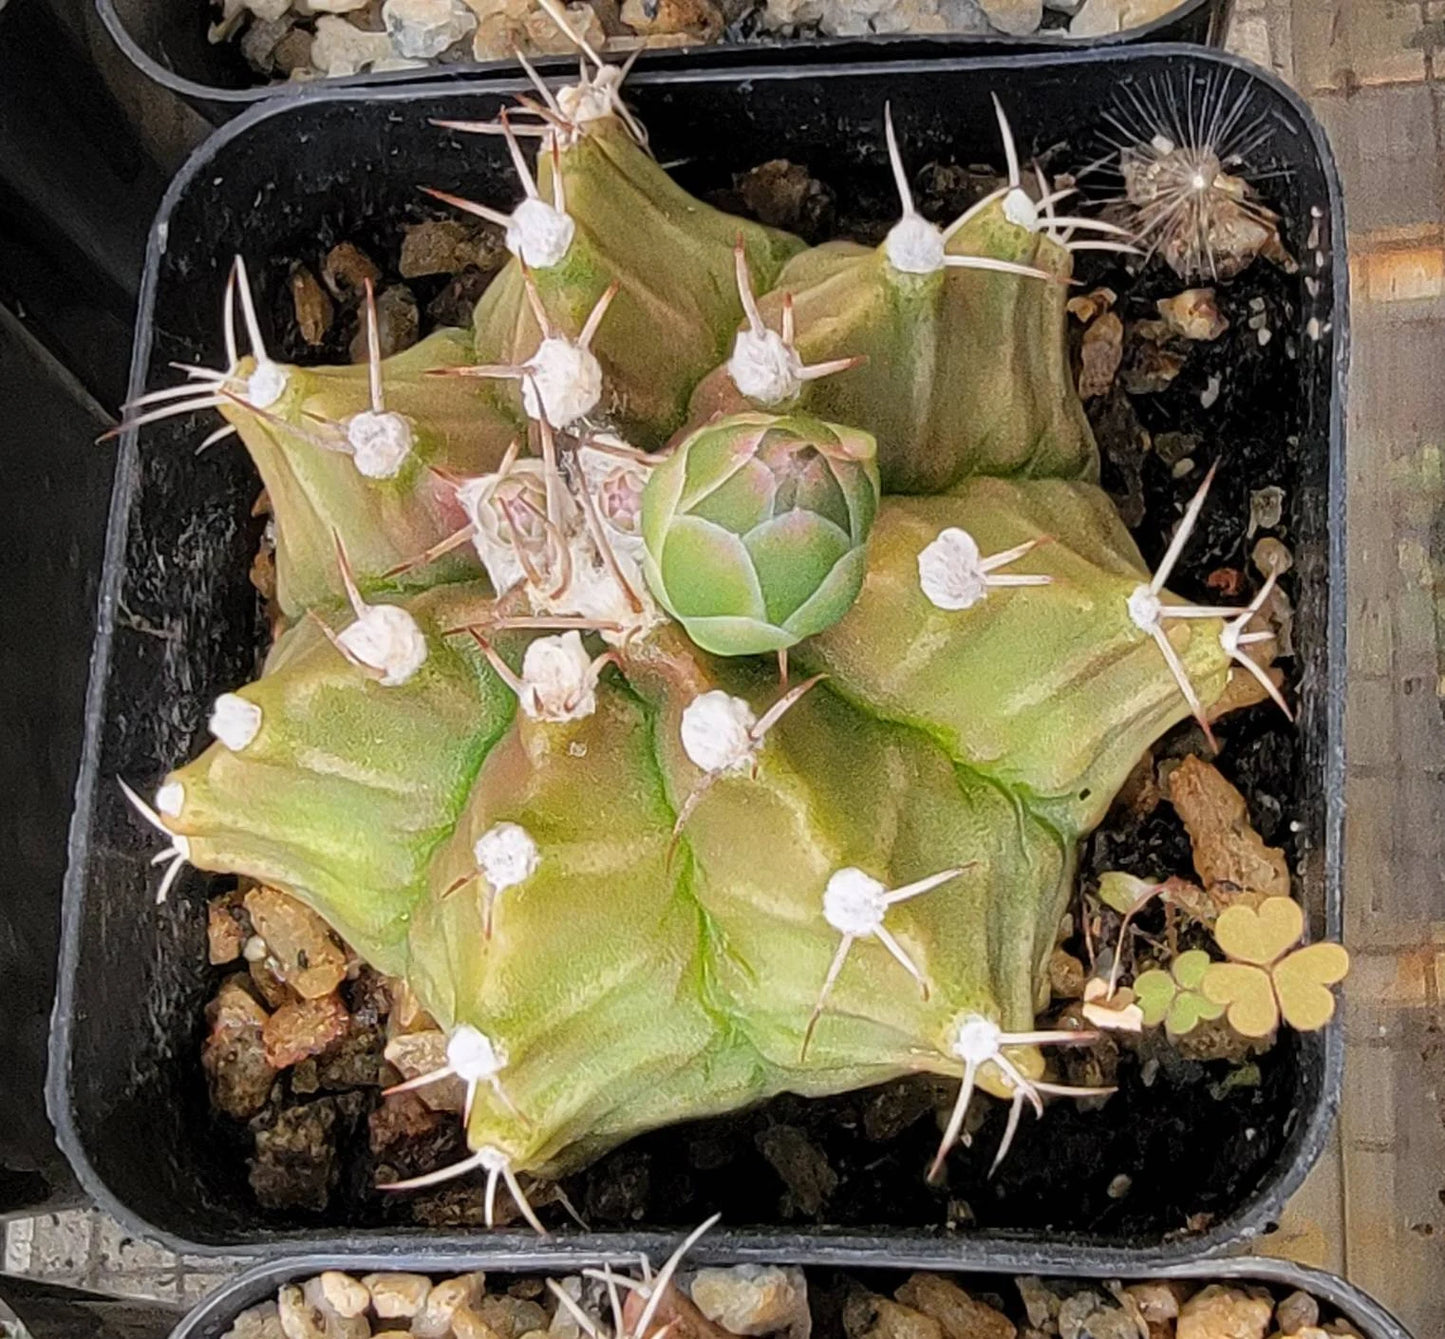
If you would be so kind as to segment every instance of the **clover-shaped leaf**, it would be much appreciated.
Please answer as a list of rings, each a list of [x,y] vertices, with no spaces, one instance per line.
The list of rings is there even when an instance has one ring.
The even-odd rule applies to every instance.
[[[1275,1030],[1281,1018],[1300,1031],[1322,1028],[1334,1014],[1335,1000],[1328,987],[1343,979],[1349,968],[1348,952],[1339,944],[1321,943],[1290,951],[1304,931],[1303,910],[1291,899],[1271,896],[1255,908],[1236,904],[1220,914],[1215,929],[1216,940],[1232,961],[1207,965],[1200,980],[1203,993],[1214,1004],[1226,1007],[1229,1024],[1245,1037],[1263,1037]]]
[[[1101,902],[1123,915],[1127,915],[1157,890],[1159,885],[1120,871],[1107,871],[1100,876],[1098,892]]]
[[[1203,979],[1211,964],[1208,954],[1195,948],[1180,954],[1168,971],[1153,969],[1143,973],[1135,980],[1133,989],[1145,1023],[1152,1026],[1163,1021],[1170,1036],[1180,1036],[1192,1030],[1200,1021],[1216,1019],[1224,1013],[1225,1006],[1210,999],[1201,990]]]

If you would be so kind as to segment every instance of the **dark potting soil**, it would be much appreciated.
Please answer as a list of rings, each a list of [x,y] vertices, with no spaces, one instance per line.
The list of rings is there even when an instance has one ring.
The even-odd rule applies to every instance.
[[[1039,1121],[1026,1114],[1011,1153],[993,1177],[988,1170],[1008,1117],[1005,1103],[978,1100],[970,1117],[971,1145],[954,1150],[941,1186],[924,1179],[957,1083],[919,1077],[829,1099],[780,1097],[744,1112],[640,1135],[561,1183],[567,1198],[591,1228],[692,1225],[715,1211],[733,1226],[782,1222],[804,1227],[1033,1228],[1064,1234],[1166,1234],[1204,1231],[1219,1211],[1239,1205],[1281,1157],[1297,1098],[1298,1041],[1288,1029],[1262,1054],[1207,1061],[1186,1060],[1157,1033],[1105,1041],[1102,1072],[1085,1057],[1066,1057],[1072,1081],[1117,1083],[1107,1101],[1053,1101]],[[1249,552],[1264,534],[1291,546],[1291,485],[1298,465],[1300,397],[1277,390],[1298,384],[1294,280],[1261,258],[1234,280],[1213,285],[1230,328],[1215,342],[1171,343],[1185,360],[1177,376],[1157,392],[1128,395],[1120,385],[1087,405],[1102,447],[1103,477],[1152,569],[1209,465],[1219,468],[1200,522],[1168,584],[1180,596],[1220,605],[1220,569],[1244,575],[1242,604],[1261,582]],[[257,1125],[296,1124],[302,1164],[311,1138],[319,1197],[270,1214],[279,1225],[341,1219],[353,1224],[481,1222],[481,1189],[464,1182],[415,1196],[392,1197],[374,1190],[378,1162],[409,1176],[456,1160],[464,1150],[456,1117],[416,1114],[415,1129],[391,1128],[378,1158],[366,1117],[380,1102],[375,1084],[300,1093],[288,1071]],[[1298,862],[1291,812],[1302,762],[1296,729],[1267,702],[1230,715],[1217,724],[1219,770],[1242,792],[1260,835]],[[1080,888],[1092,891],[1101,872],[1120,869],[1150,879],[1193,876],[1189,838],[1167,800],[1142,813],[1119,804],[1081,850]],[[1120,296],[1114,309],[1126,322],[1125,367],[1138,342],[1131,323],[1158,318],[1155,302],[1189,287],[1157,260],[1135,275],[1097,255],[1081,257],[1079,294],[1105,283]],[[299,362],[343,361],[357,326],[355,304],[340,303],[323,341],[309,346],[297,331],[289,286],[266,294],[284,357]],[[313,240],[314,252],[272,259],[271,274],[302,263],[318,274],[332,244],[353,240],[395,282],[404,225],[392,220]],[[925,213],[943,218],[992,184],[978,172],[936,164],[919,175],[918,196]],[[885,223],[835,217],[839,194],[825,182],[791,195],[802,203],[801,231],[876,240]],[[779,223],[774,195],[747,181],[714,199],[729,208]],[[1198,727],[1187,721],[1155,745],[1155,760],[1209,753]],[[1273,485],[1286,494],[1279,524],[1250,534],[1251,494]],[[456,280],[437,275],[408,281],[425,333],[437,323],[426,312]],[[213,1115],[216,1137],[232,1149],[239,1169],[253,1156],[253,1132],[240,1122]],[[1077,933],[1063,945],[1087,965],[1091,956]],[[1286,222],[1285,244],[1296,253],[1302,241]],[[1291,694],[1292,661],[1285,657],[1286,696]],[[1261,343],[1260,312],[1272,335]],[[542,1215],[563,1222],[560,1207]]]

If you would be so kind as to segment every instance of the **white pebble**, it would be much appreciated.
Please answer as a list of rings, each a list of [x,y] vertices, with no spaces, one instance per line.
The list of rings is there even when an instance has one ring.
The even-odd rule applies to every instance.
[[[445,50],[472,32],[477,24],[476,15],[460,0],[385,0],[382,10],[383,23],[401,57],[428,59],[441,55]]]

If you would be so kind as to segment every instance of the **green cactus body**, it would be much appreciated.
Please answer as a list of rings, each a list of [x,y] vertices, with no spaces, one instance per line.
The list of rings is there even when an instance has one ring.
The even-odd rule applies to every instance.
[[[1092,485],[1047,480],[1015,481],[982,478],[967,481],[948,497],[885,497],[873,529],[868,574],[861,596],[842,621],[801,648],[797,660],[809,670],[826,671],[835,689],[877,715],[928,730],[962,763],[1024,798],[1063,831],[1077,837],[1097,825],[1132,767],[1152,741],[1190,713],[1155,644],[1131,620],[1127,600],[1149,574],[1105,493]],[[1038,540],[1019,567],[1050,578],[1049,585],[991,592],[972,607],[954,612],[935,606],[920,588],[918,556],[947,526],[969,531],[985,554]],[[1206,707],[1224,690],[1229,661],[1220,645],[1217,619],[1169,622],[1168,634]]]
[[[480,1096],[468,1131],[473,1147],[499,1147],[523,1170],[556,1171],[652,1125],[725,1110],[782,1091],[831,1093],[925,1068],[949,1074],[948,1034],[957,1016],[978,1011],[1020,1031],[1032,1023],[1035,985],[1073,876],[1071,846],[994,784],[958,768],[924,732],[872,719],[826,690],[805,697],[768,738],[756,775],[720,780],[697,807],[678,851],[668,862],[675,815],[698,774],[677,743],[679,713],[697,692],[720,686],[765,706],[773,679],[752,665],[710,661],[672,632],[625,661],[632,688],[604,679],[592,715],[561,725],[514,717],[505,691],[464,642],[443,642],[436,630],[475,598],[459,589],[416,596],[408,605],[428,635],[428,662],[401,688],[380,687],[305,623],[280,644],[264,679],[244,692],[264,713],[258,735],[239,752],[218,744],[173,776],[185,795],[177,824],[198,867],[252,873],[302,897],[381,969],[405,974],[422,1003],[447,1028],[467,1022],[506,1047],[506,1102]],[[838,940],[819,910],[830,873],[854,865],[893,887],[943,866],[968,866],[954,882],[899,910],[893,928],[933,983],[928,999],[878,944],[855,948],[806,1059],[800,1059],[804,1026]],[[475,841],[498,822],[520,824],[539,849],[535,873],[500,898],[490,939],[475,881]],[[1017,1062],[1037,1073],[1039,1060],[1019,1047]]]
[[[886,244],[872,250],[847,242],[830,243],[791,259],[759,306],[768,325],[779,329],[785,295],[792,295],[797,352],[808,365],[862,355],[862,365],[804,385],[795,405],[813,415],[868,430],[879,442],[879,466],[884,492],[930,493],[975,474],[1096,479],[1099,464],[1093,437],[1073,386],[1066,343],[1065,305],[1072,262],[1067,250],[1008,221],[997,201],[967,222],[947,241],[947,254],[1016,262],[1056,275],[1061,282],[953,267],[919,275],[900,270],[889,262]],[[704,382],[693,402],[694,423],[739,404],[721,367]]]
[[[730,1110],[782,1091],[821,1096],[921,1070],[966,1078],[945,1147],[955,1139],[973,1083],[1020,1102],[1045,1068],[1033,1019],[1047,999],[1046,961],[1072,888],[1076,841],[1098,822],[1143,750],[1189,712],[1221,697],[1242,627],[1195,608],[1173,617],[1163,569],[1152,580],[1107,498],[1092,484],[1097,454],[1067,373],[1062,284],[940,265],[944,236],[906,207],[920,266],[897,270],[886,253],[838,243],[793,257],[768,300],[772,332],[748,309],[758,383],[801,387],[788,414],[739,413],[713,377],[693,401],[702,421],[660,462],[637,453],[677,428],[690,393],[726,352],[752,294],[733,244],[765,285],[798,243],[708,209],[678,189],[611,116],[587,121],[556,151],[576,232],[560,262],[535,274],[548,319],[575,338],[611,283],[621,290],[593,332],[604,383],[597,417],[639,434],[632,444],[569,432],[570,415],[529,443],[543,455],[481,482],[474,538],[503,594],[477,580],[473,551],[409,569],[406,589],[381,579],[464,524],[447,477],[491,473],[525,425],[512,389],[497,381],[426,375],[431,369],[530,358],[539,339],[519,263],[504,270],[478,307],[476,341],[445,331],[379,368],[389,407],[415,425],[416,443],[391,477],[365,477],[347,454],[317,448],[306,415],[341,424],[371,405],[365,369],[287,370],[265,415],[231,409],[276,507],[283,609],[318,613],[281,636],[259,681],[217,701],[211,748],[171,776],[150,820],[173,834],[175,859],[272,883],[306,901],[379,970],[402,976],[443,1028],[476,1029],[498,1065],[474,1083],[467,1138],[489,1171],[558,1172],[650,1126]],[[947,247],[1068,275],[1069,254],[994,203],[956,228]],[[333,530],[365,590],[389,590],[383,605],[345,588]],[[798,369],[861,354],[868,364],[809,380]],[[813,679],[784,683],[771,653],[788,649]],[[797,349],[780,332],[783,291],[795,294]],[[544,151],[540,190],[556,190]]]
[[[237,428],[264,482],[276,525],[277,597],[283,613],[294,618],[309,608],[345,597],[335,548],[338,536],[363,589],[383,583],[383,575],[457,531],[467,522],[444,475],[467,476],[494,471],[510,442],[525,434],[525,420],[502,405],[493,385],[478,380],[428,375],[432,370],[469,365],[473,360],[471,337],[464,331],[444,330],[382,363],[388,409],[410,421],[416,444],[393,478],[366,478],[341,445],[346,423],[369,408],[368,367],[285,368],[286,387],[280,399],[259,413],[238,402],[223,405],[222,412]],[[400,588],[477,576],[481,566],[470,549],[459,549],[428,568],[397,578]],[[255,366],[245,359],[237,371],[243,379]]]
[[[417,594],[407,604],[428,639],[428,660],[406,684],[384,687],[341,656],[313,619],[303,620],[277,640],[261,679],[238,694],[259,709],[259,728],[245,748],[233,750],[218,744],[175,777],[184,786],[184,809],[177,829],[187,833],[195,865],[215,870],[242,871],[293,893],[315,907],[358,952],[384,972],[407,972],[409,923],[427,888],[427,871],[437,844],[452,831],[478,769],[511,717],[515,702],[467,639],[439,639],[437,632],[491,604],[484,584],[461,584]],[[320,616],[336,631],[350,620],[330,608]]]
[[[646,547],[645,572],[653,592],[701,648],[718,654],[741,655],[782,650],[838,621],[852,604],[862,584],[868,534],[879,502],[874,442],[867,435],[800,416],[746,414],[710,423],[682,442],[649,481],[642,502],[642,534]]]
[[[591,346],[606,374],[607,393],[601,410],[640,447],[654,450],[684,421],[690,396],[701,374],[723,357],[743,311],[733,281],[733,248],[740,237],[753,270],[770,283],[786,259],[802,250],[803,243],[788,234],[731,217],[700,202],[677,186],[614,116],[587,123],[586,131],[554,157],[545,151],[538,156],[538,187],[543,198],[555,202],[560,171],[566,211],[577,227],[571,245],[559,264],[531,271],[548,316],[564,334],[575,338],[598,300],[615,280],[621,287]],[[504,364],[523,362],[536,348],[542,336],[525,296],[522,267],[515,257],[482,296],[474,313],[478,361]]]

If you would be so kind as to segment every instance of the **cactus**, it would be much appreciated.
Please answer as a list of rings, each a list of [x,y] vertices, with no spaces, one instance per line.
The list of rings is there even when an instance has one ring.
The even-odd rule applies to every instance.
[[[1041,186],[1042,205],[1023,190],[1011,129],[1000,107],[998,116],[1010,169],[1009,182],[942,229],[917,214],[890,118],[886,118],[888,148],[903,214],[877,249],[835,241],[791,258],[758,306],[761,322],[782,325],[799,363],[832,367],[847,359],[855,364],[825,378],[801,379],[784,401],[769,401],[747,386],[741,392],[754,403],[794,405],[824,419],[865,429],[879,442],[879,467],[885,492],[934,493],[974,474],[1096,479],[1098,450],[1073,387],[1066,346],[1065,305],[1073,252],[1085,248],[1130,251],[1111,224],[1057,215],[1053,206],[1064,196]],[[700,387],[695,412],[704,415],[716,401],[720,377],[738,378],[736,359]],[[1063,241],[1077,227],[1106,231],[1103,241]]]
[[[241,294],[253,350],[220,372],[198,374],[202,389],[147,396],[132,421],[215,403],[239,429],[273,495],[287,621],[258,680],[217,701],[211,747],[167,778],[153,807],[127,792],[170,842],[164,892],[185,864],[264,881],[300,897],[379,970],[402,977],[452,1038],[444,1074],[466,1080],[469,1159],[413,1185],[480,1168],[522,1200],[520,1174],[555,1175],[644,1129],[786,1092],[821,1096],[921,1070],[962,1080],[933,1171],[956,1142],[975,1087],[1012,1100],[1005,1153],[1024,1106],[1085,1091],[1049,1083],[1045,1048],[1090,1037],[1035,1028],[1056,928],[1072,893],[1075,853],[1149,743],[1192,712],[1204,727],[1236,661],[1249,670],[1257,610],[1189,607],[1164,588],[1203,503],[1202,489],[1153,575],[1093,478],[1096,455],[1064,361],[1061,228],[1082,226],[1025,194],[1009,137],[1010,184],[945,232],[912,211],[890,118],[886,131],[906,214],[877,253],[837,243],[815,251],[692,202],[646,154],[601,62],[578,86],[529,104],[541,124],[466,126],[505,134],[526,194],[513,213],[457,202],[505,222],[517,257],[481,301],[474,334],[448,331],[362,371],[283,368],[267,359],[239,265],[227,294]],[[809,677],[795,685],[768,654],[790,649]],[[536,181],[515,137],[525,129],[541,139]]]

